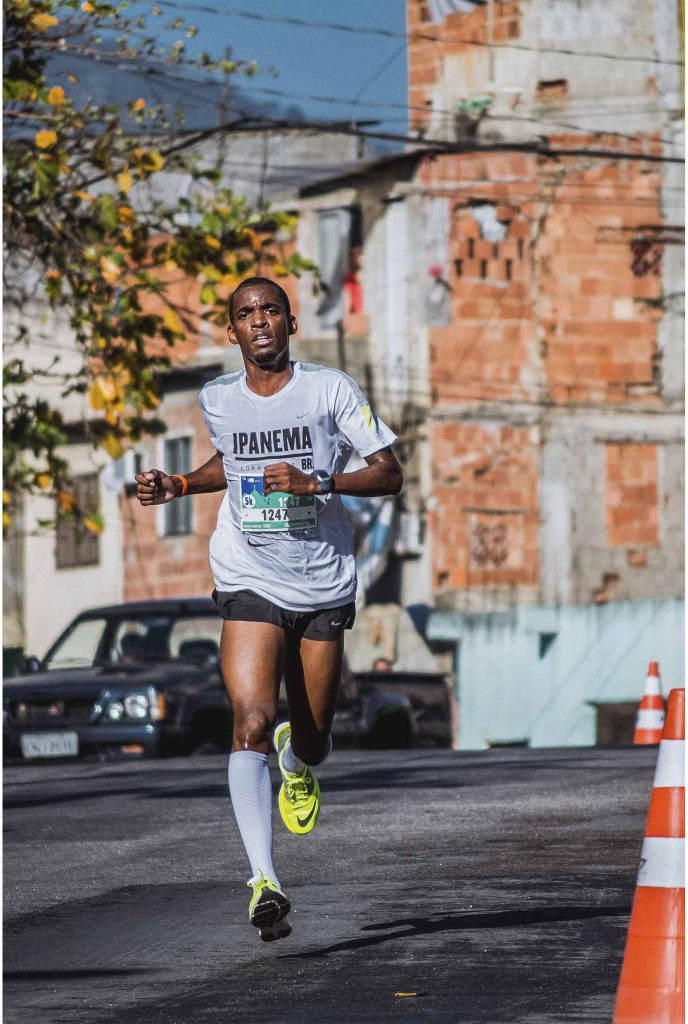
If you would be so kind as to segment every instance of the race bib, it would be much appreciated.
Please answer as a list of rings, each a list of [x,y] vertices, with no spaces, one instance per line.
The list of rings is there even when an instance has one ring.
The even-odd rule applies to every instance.
[[[265,497],[263,478],[262,474],[240,474],[240,489],[241,527],[243,532],[288,531],[297,531],[309,529],[317,526],[317,512],[315,495],[293,495],[281,492],[274,492]]]

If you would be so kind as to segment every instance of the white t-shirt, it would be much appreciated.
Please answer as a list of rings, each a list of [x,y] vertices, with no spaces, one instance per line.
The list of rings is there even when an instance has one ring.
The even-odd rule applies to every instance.
[[[354,451],[363,458],[395,443],[396,436],[373,412],[355,382],[345,373],[328,367],[292,361],[293,378],[274,396],[262,397],[248,389],[245,370],[222,376],[203,386],[199,401],[215,449],[222,454],[228,488],[219,511],[217,526],[210,543],[210,562],[217,591],[250,590],[286,609],[303,612],[341,605],[355,599],[356,579],[352,529],[338,494],[295,496],[281,494],[263,495],[262,475],[266,466],[288,461],[307,474],[318,468],[333,474],[342,472]]]

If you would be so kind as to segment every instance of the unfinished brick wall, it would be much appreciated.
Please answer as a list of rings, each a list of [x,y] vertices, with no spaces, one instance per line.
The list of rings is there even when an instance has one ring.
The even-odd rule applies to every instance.
[[[538,439],[536,429],[460,422],[440,423],[433,426],[433,493],[437,504],[431,515],[433,542],[433,578],[437,593],[476,587],[536,588],[538,581]]]
[[[607,542],[611,547],[645,547],[658,545],[660,540],[658,490],[658,446],[654,444],[616,444],[608,443],[605,447],[606,484],[605,489],[605,515]],[[642,566],[641,553],[635,553],[635,565]]]
[[[446,473],[446,451],[477,459],[490,458],[492,442],[476,420],[470,428],[469,409],[493,402],[493,415],[513,424],[530,409],[561,411],[587,409],[592,418],[605,408],[655,408],[662,403],[657,326],[661,317],[661,246],[648,225],[661,225],[659,172],[652,166],[612,159],[568,158],[555,162],[516,152],[429,156],[419,168],[418,179],[430,194],[449,197],[453,207],[448,284],[451,290],[451,320],[446,326],[429,329],[430,383],[432,398],[443,420],[433,428],[436,511],[432,518],[433,576],[437,593],[504,586],[528,586],[537,591],[539,580],[537,498],[524,514],[515,510],[510,486],[496,486],[473,504],[469,514],[456,473]],[[626,503],[620,519],[636,518],[628,527],[627,545],[651,544],[650,525],[657,513],[657,498],[646,489],[644,513]],[[526,446],[538,484],[537,441]],[[588,486],[583,478],[574,490],[574,503],[585,501]],[[634,567],[643,569],[641,554],[633,553]],[[601,523],[607,513],[601,501],[598,512]],[[610,544],[617,544],[618,532],[610,532]]]

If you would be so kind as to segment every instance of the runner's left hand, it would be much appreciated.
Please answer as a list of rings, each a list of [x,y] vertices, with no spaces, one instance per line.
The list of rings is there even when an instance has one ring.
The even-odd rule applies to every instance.
[[[265,467],[264,474],[264,494],[268,495],[274,492],[282,492],[297,495],[307,495],[319,492],[319,486],[314,477],[301,471],[291,464],[285,463],[280,463]]]

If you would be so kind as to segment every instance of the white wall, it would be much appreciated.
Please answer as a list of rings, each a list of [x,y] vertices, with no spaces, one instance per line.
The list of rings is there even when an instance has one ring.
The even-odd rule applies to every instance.
[[[510,612],[468,616],[450,612],[433,612],[428,625],[429,639],[457,641],[459,729],[458,747],[476,750],[494,742],[526,740],[533,748],[595,744],[596,712],[589,701],[641,701],[649,661],[658,660],[665,697],[671,688],[684,686],[684,602],[679,599],[550,608],[523,608]],[[543,657],[539,655],[540,633],[556,633],[556,638]]]
[[[103,486],[105,473],[100,472],[100,507],[107,526],[99,539],[99,561],[97,565],[57,570],[55,555],[55,530],[45,529],[33,534],[37,519],[54,517],[54,505],[50,500],[38,497],[27,499],[25,520],[27,531],[24,543],[25,570],[23,611],[26,653],[41,657],[65,626],[80,612],[89,608],[122,601],[123,592],[122,524],[117,491]],[[70,462],[75,476],[98,471],[108,459],[84,445],[68,449]]]

